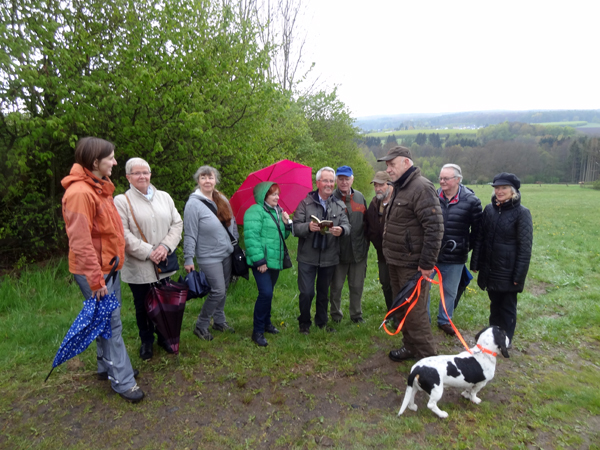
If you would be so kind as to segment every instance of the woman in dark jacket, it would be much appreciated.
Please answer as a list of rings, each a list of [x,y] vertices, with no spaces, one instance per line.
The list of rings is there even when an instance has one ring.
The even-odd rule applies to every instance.
[[[278,203],[280,190],[277,184],[270,182],[263,182],[254,187],[255,203],[247,210],[244,216],[244,235],[247,263],[252,269],[259,293],[254,307],[254,325],[252,339],[256,344],[263,347],[268,345],[264,336],[265,332],[275,334],[279,332],[271,322],[271,307],[274,288],[283,265],[285,244],[283,240],[289,236],[291,229],[291,222],[288,214],[279,207]]]
[[[493,180],[494,193],[491,204],[487,205],[483,213],[481,229],[473,253],[470,268],[474,271],[479,271],[478,284],[481,289],[487,290],[490,301],[490,311],[489,324],[498,326],[505,330],[511,342],[515,331],[517,312],[517,294],[523,291],[531,257],[533,236],[533,226],[530,211],[521,205],[520,180],[512,173],[499,173]]]

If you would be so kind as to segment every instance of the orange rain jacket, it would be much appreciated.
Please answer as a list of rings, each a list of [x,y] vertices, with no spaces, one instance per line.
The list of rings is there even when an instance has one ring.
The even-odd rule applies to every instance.
[[[124,230],[120,217],[114,204],[112,194],[116,188],[108,177],[100,180],[90,171],[76,163],[72,168],[69,175],[62,180],[61,184],[66,190],[62,200],[62,209],[69,241],[69,271],[74,274],[85,275],[92,291],[96,291],[105,285],[103,274],[109,273],[111,269],[110,260],[115,256],[119,256],[120,260],[117,270],[120,270],[124,262],[125,247]]]

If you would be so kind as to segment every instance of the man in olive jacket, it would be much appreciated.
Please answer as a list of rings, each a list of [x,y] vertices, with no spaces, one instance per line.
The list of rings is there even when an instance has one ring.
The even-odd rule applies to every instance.
[[[305,199],[300,202],[294,214],[293,223],[293,234],[299,238],[297,255],[298,267],[299,307],[300,311],[299,322],[299,329],[302,334],[309,334],[309,330],[312,323],[310,310],[315,291],[315,279],[316,281],[316,305],[315,324],[320,328],[324,328],[328,331],[336,331],[326,326],[328,319],[327,313],[329,288],[335,267],[339,262],[339,236],[350,234],[351,228],[344,210],[346,206],[332,195],[334,186],[335,170],[329,167],[324,167],[317,172],[316,178],[317,190],[309,193]],[[310,220],[312,215],[321,220],[331,220],[333,225],[326,234],[322,234],[319,225]]]
[[[439,201],[433,183],[422,176],[419,168],[413,166],[412,155],[408,148],[398,146],[391,149],[387,155],[378,160],[386,162],[387,170],[394,184],[394,192],[387,208],[383,236],[383,252],[388,265],[393,292],[395,297],[403,287],[418,271],[425,277],[432,277],[439,252],[444,231],[442,214]],[[427,312],[427,300],[431,284],[424,279],[418,301],[406,318],[403,328],[403,347],[390,352],[389,357],[394,361],[401,361],[415,358],[419,359],[437,354]]]
[[[362,193],[352,188],[354,177],[351,166],[344,165],[338,168],[336,174],[337,189],[332,194],[345,205],[345,211],[351,226],[351,232],[339,238],[340,244],[340,260],[335,269],[330,288],[330,314],[333,321],[337,323],[341,322],[343,315],[341,308],[341,295],[344,283],[348,278],[349,296],[349,308],[350,318],[353,323],[364,323],[361,304],[367,265],[368,243],[364,235],[363,223],[366,210],[366,202]]]

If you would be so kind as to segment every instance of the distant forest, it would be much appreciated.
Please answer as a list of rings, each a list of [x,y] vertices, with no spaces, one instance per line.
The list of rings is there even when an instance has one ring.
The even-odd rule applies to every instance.
[[[389,116],[366,117],[357,119],[355,125],[365,132],[380,130],[397,130],[415,128],[430,128],[460,126],[483,126],[494,125],[506,122],[532,123],[536,124],[550,122],[585,121],[595,123],[600,123],[600,109],[594,110],[566,110],[500,111],[466,112],[447,114],[404,114]]]
[[[428,133],[419,133],[414,136],[396,136],[392,133],[383,140],[378,137],[363,137],[360,144],[364,156],[376,170],[385,170],[385,164],[376,160],[397,145],[404,145],[411,149],[416,165],[420,167],[424,175],[432,181],[436,182],[441,168],[444,164],[453,163],[461,165],[465,184],[480,184],[490,182],[495,174],[505,171],[514,173],[520,177],[523,183],[565,183],[592,182],[598,180],[600,165],[600,151],[599,138],[582,135],[571,127],[537,125],[526,123],[506,121],[502,123],[478,129],[475,137],[456,134],[436,132]],[[543,117],[549,121],[555,118]]]

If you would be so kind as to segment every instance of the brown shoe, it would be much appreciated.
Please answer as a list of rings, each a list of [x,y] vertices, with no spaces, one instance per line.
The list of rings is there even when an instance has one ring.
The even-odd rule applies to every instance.
[[[445,334],[452,336],[455,336],[456,334],[454,330],[450,324],[438,324],[438,328],[442,330]]]
[[[390,351],[389,356],[391,360],[396,362],[400,362],[411,359],[415,359],[415,355],[408,350],[404,347],[401,348],[397,350],[394,350]]]

